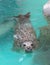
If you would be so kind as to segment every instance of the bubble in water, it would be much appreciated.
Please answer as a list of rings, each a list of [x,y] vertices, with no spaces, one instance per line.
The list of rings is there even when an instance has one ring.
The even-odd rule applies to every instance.
[[[27,54],[22,55],[25,57],[26,55]]]
[[[22,62],[23,61],[23,57],[19,59],[19,62]]]

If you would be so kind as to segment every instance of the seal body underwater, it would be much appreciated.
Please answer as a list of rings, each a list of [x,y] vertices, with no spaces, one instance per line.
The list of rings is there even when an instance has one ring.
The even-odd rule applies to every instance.
[[[37,41],[35,32],[31,24],[30,19],[30,13],[25,14],[27,15],[23,15],[15,16],[16,19],[17,17],[17,24],[14,31],[15,31],[14,34],[14,43],[13,48],[15,48],[15,50],[19,48],[21,48],[25,50],[26,52],[30,52],[31,51],[37,47]]]

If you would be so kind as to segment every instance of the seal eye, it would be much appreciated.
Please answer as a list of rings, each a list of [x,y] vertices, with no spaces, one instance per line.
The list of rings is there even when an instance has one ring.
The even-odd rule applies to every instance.
[[[33,46],[33,44],[30,45]]]
[[[24,43],[23,46],[26,46]]]

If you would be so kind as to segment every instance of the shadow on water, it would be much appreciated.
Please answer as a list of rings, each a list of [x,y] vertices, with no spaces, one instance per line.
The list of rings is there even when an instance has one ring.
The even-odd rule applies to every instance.
[[[34,58],[32,60],[32,65],[34,64],[35,65],[50,65],[50,50],[49,50],[45,52],[36,53]]]

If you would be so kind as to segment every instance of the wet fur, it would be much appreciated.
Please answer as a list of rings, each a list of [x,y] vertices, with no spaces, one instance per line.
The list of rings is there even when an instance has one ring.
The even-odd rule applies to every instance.
[[[16,50],[20,48],[20,49],[23,48],[22,45],[23,42],[28,41],[33,41],[31,42],[35,45],[35,49],[36,48],[38,44],[37,41],[36,35],[34,30],[31,24],[30,19],[30,13],[25,14],[27,15],[23,15],[15,16],[13,17],[17,18],[17,23],[15,27],[14,34],[14,35],[18,34],[17,35],[22,37],[17,39],[15,37],[14,40],[13,49]],[[22,38],[22,39],[21,40],[21,38]]]

